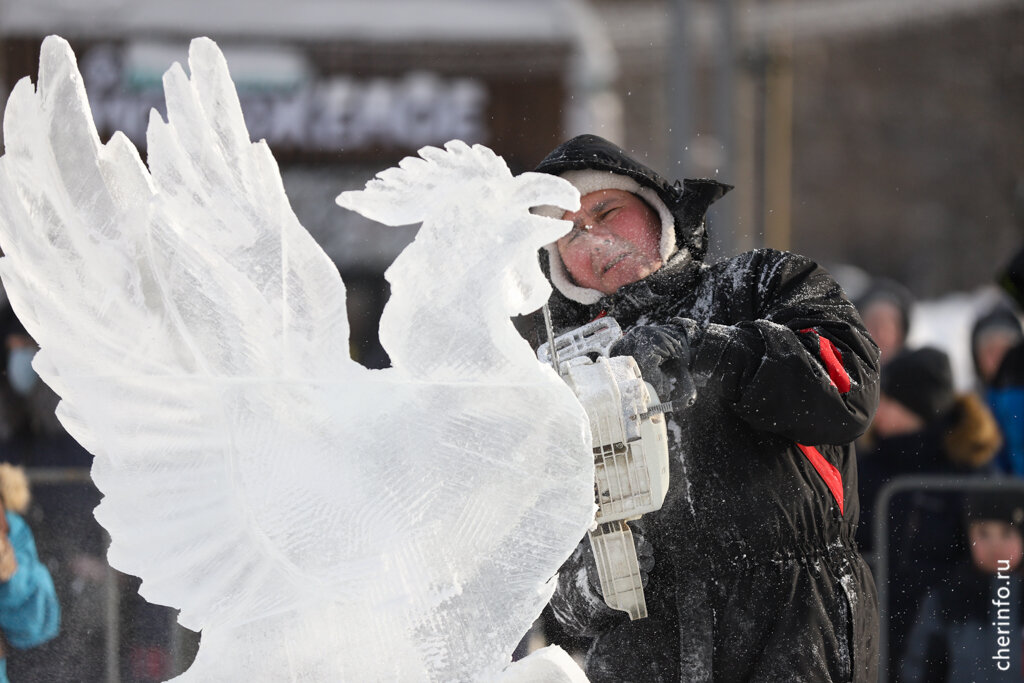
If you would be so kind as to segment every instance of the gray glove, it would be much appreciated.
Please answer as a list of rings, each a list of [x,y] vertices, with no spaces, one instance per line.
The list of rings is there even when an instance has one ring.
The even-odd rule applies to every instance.
[[[632,328],[610,347],[609,356],[632,356],[638,365],[644,380],[653,386],[661,401],[672,400],[678,408],[691,406],[696,400],[696,387],[689,369],[690,357],[690,346],[686,335],[672,327],[663,325],[641,325]],[[675,386],[673,391],[671,379],[675,379]]]

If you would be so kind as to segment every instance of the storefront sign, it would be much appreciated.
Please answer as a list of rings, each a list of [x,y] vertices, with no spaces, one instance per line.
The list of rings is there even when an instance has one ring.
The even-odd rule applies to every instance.
[[[430,144],[436,145],[451,139],[488,143],[487,119],[488,93],[484,82],[469,77],[447,78],[425,71],[411,71],[393,76],[362,79],[341,75],[310,77],[300,69],[292,80],[279,78],[262,82],[249,76],[241,64],[243,77],[235,79],[244,116],[253,139],[265,139],[275,152],[310,154],[356,154],[374,149],[415,149]],[[102,131],[122,130],[137,146],[144,147],[146,127],[152,108],[166,116],[162,90],[155,79],[140,77],[120,45],[103,44],[92,46],[80,60],[97,128]],[[235,70],[229,50],[224,50],[233,74]]]

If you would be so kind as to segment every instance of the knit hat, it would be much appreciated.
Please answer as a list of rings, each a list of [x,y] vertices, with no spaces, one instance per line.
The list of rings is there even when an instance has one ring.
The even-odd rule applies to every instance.
[[[982,374],[978,361],[978,351],[983,340],[994,335],[1003,335],[1012,340],[1024,340],[1024,327],[1014,311],[1004,303],[998,303],[991,309],[977,317],[971,329],[970,343],[971,355],[976,374],[981,378]]]
[[[955,404],[956,398],[950,360],[946,353],[934,347],[925,347],[920,349],[904,351],[896,356],[882,369],[880,378],[881,392],[901,404],[912,412],[928,422],[948,414]]]
[[[910,290],[898,282],[889,278],[879,277],[872,280],[865,290],[857,298],[854,303],[861,315],[865,315],[867,310],[877,303],[882,302],[888,303],[895,307],[899,314],[903,340],[907,337],[911,324],[911,315],[914,304],[914,297]]]
[[[972,325],[971,336],[972,353],[976,348],[980,339],[986,335],[993,333],[1002,333],[1017,339],[1024,339],[1024,327],[1014,311],[1004,304],[1000,303],[979,316]]]
[[[991,490],[989,491],[977,491],[968,493],[965,499],[964,508],[967,521],[995,520],[1005,522],[1020,528],[1024,528],[1024,491],[1009,491]]]
[[[643,186],[631,177],[606,170],[583,169],[566,171],[559,176],[568,181],[580,192],[581,197],[597,191],[613,189],[631,192],[645,201],[659,215],[661,226],[660,247],[659,252],[663,263],[677,251],[674,217],[665,204],[652,188]],[[588,305],[597,302],[604,294],[597,290],[576,285],[565,267],[557,248],[557,243],[552,243],[545,246],[548,256],[548,263],[552,284],[569,299]],[[546,205],[535,208],[533,213],[553,218],[561,218],[565,211],[559,207]]]

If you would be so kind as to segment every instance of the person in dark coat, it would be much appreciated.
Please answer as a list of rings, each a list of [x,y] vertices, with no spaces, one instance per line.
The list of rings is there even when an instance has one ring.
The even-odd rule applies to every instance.
[[[881,490],[895,478],[927,475],[984,476],[995,473],[993,460],[1002,443],[997,422],[981,398],[973,392],[956,392],[949,357],[942,349],[926,347],[902,352],[881,368],[881,397],[872,428],[873,448],[862,453],[858,459],[862,514],[856,537],[862,551],[880,552],[882,543],[888,552],[888,625],[890,670],[894,670],[905,645],[905,637],[927,586],[951,575],[959,557],[962,498],[954,492],[930,490],[926,487],[901,491],[892,496],[882,510],[875,510]],[[888,534],[881,542],[873,537],[876,514],[888,520]]]
[[[564,177],[581,190],[582,208],[573,213],[540,206],[536,212],[574,222],[573,230],[541,254],[555,290],[548,304],[558,334],[605,315],[614,317],[626,332],[611,353],[635,357],[645,379],[677,402],[669,416],[670,484],[664,507],[634,523],[644,562],[648,617],[634,621],[604,604],[586,538],[561,569],[550,609],[569,635],[593,637],[584,668],[591,681],[876,681],[878,616],[873,580],[853,541],[859,510],[853,440],[866,429],[878,399],[878,352],[853,305],[827,271],[805,257],[764,248],[711,265],[705,263],[705,211],[730,188],[710,179],[670,183],[601,137],[583,134],[557,147],[535,170]],[[696,400],[673,394],[689,375],[696,385]]]
[[[995,473],[994,458],[1002,443],[998,423],[981,398],[974,392],[958,393],[955,388],[950,360],[945,352],[932,346],[899,353],[881,372],[881,392],[879,405],[872,427],[873,437],[872,448],[862,453],[858,460],[862,513],[857,535],[859,546],[866,551],[874,548],[871,519],[877,495],[886,484],[897,477],[908,475],[983,475]],[[920,547],[921,537],[916,532],[911,534]],[[940,542],[944,552],[949,550]]]
[[[1024,644],[1024,540],[1024,493],[1017,491],[972,493],[966,501],[967,530],[970,546],[970,559],[962,562],[953,580],[932,586],[925,597],[910,634],[900,673],[900,683],[919,683],[1020,681],[1023,674],[1021,661]]]

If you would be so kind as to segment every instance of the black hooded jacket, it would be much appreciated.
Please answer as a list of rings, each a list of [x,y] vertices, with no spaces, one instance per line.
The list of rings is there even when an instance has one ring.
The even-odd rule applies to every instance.
[[[600,137],[583,135],[561,146],[536,169],[555,174],[582,167],[621,172],[656,190],[676,218],[677,253],[658,271],[586,307],[554,292],[550,304],[557,334],[604,315],[614,316],[626,332],[638,325],[662,325],[689,342],[689,368],[699,389],[695,405],[668,415],[671,467],[669,492],[661,510],[644,516],[637,525],[654,548],[655,564],[647,591],[650,618],[634,622],[595,603],[592,595],[581,595],[576,553],[565,566],[551,608],[568,631],[597,636],[588,660],[590,680],[822,680],[821,673],[863,681],[874,675],[871,660],[877,626],[872,578],[852,543],[858,516],[857,471],[851,442],[867,428],[878,401],[878,353],[852,304],[825,270],[802,256],[770,250],[753,251],[713,265],[704,264],[704,211],[729,188],[714,181],[691,181],[672,186]],[[630,648],[648,651],[645,665],[619,656]],[[819,653],[802,662],[795,652],[803,649]]]

